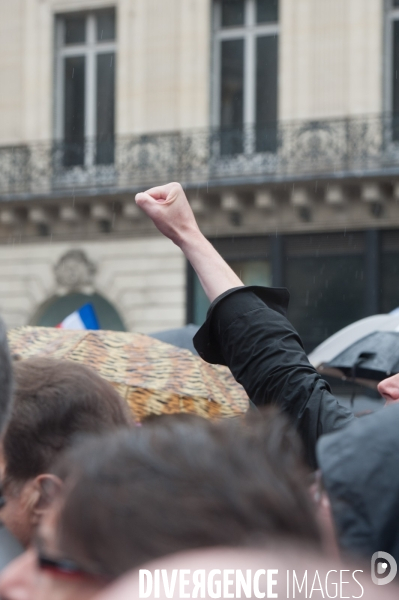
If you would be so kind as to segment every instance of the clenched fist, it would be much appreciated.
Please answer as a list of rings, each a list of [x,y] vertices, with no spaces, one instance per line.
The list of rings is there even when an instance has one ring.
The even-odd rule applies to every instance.
[[[162,233],[180,247],[192,236],[199,233],[199,229],[192,211],[182,187],[179,183],[174,182],[161,186],[152,188],[136,195],[136,203],[152,220],[161,233]]]

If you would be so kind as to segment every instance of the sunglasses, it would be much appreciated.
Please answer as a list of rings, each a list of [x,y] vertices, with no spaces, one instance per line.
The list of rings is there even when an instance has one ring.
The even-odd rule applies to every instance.
[[[60,559],[51,557],[39,551],[37,559],[39,568],[42,570],[48,571],[55,575],[61,576],[74,579],[77,578],[99,578],[104,580],[108,580],[108,578],[98,573],[96,573],[79,565],[72,560],[68,559]]]

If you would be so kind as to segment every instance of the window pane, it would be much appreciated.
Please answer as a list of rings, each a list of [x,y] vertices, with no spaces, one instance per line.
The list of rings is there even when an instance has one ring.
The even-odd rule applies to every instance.
[[[97,26],[97,40],[100,41],[115,40],[115,9],[109,9],[100,11],[96,14]]]
[[[279,0],[257,0],[257,23],[273,22],[277,22],[279,17],[278,13],[279,5]]]
[[[220,122],[222,130],[221,147],[222,154],[234,154],[242,152],[243,146],[243,109],[244,87],[244,39],[228,40],[222,42],[221,47],[221,109]]]
[[[112,164],[114,161],[114,124],[115,102],[115,53],[106,53],[97,55],[97,149],[96,160],[97,164]]]
[[[229,261],[229,264],[234,271],[243,282],[246,285],[252,285],[269,286],[272,284],[270,263],[268,261],[258,260],[253,260],[249,261]]]
[[[229,264],[241,279],[245,285],[254,285],[271,286],[271,271],[270,262],[266,260],[244,260],[242,261],[229,261]],[[194,324],[202,325],[206,318],[206,314],[210,304],[195,273],[193,273],[193,303],[194,303],[192,315]]]
[[[399,138],[399,21],[394,21],[393,26],[393,62],[392,85],[393,94],[392,101],[392,110],[394,114],[393,121],[393,139],[398,142]]]
[[[362,255],[302,257],[291,257],[287,260],[285,283],[291,294],[288,316],[302,338],[307,352],[309,352],[328,337],[348,324],[365,317],[365,300],[366,293],[364,271],[364,259]]]
[[[85,100],[85,59],[82,55],[78,57],[69,57],[65,58],[64,80],[64,137],[65,143],[64,166],[84,165],[84,144],[85,122],[84,114]]]
[[[382,256],[381,282],[382,286],[381,301],[382,307],[382,313],[387,313],[399,307],[399,251],[393,251],[391,252],[384,252]]]
[[[222,0],[221,5],[221,17],[222,27],[236,26],[243,25],[245,20],[245,0]]]
[[[65,44],[76,44],[85,43],[86,35],[86,16],[69,16],[64,18],[65,30]]]
[[[194,272],[193,277],[193,297],[192,295],[193,304],[192,319],[193,323],[197,325],[201,325],[205,322],[206,318],[207,311],[210,305],[210,303],[206,295],[196,274]]]
[[[277,102],[278,94],[277,90],[278,72],[278,36],[265,36],[257,38],[257,64],[256,71],[257,75],[256,86],[256,119],[257,127],[256,148],[258,152],[263,152],[268,151],[272,152],[276,151],[277,145]]]

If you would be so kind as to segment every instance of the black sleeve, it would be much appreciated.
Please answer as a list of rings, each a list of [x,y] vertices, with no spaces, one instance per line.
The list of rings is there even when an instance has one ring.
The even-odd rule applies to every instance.
[[[230,290],[221,296],[211,305],[205,323],[194,338],[194,344],[201,357],[208,362],[227,365],[238,382],[242,384],[251,400],[259,407],[271,404],[278,405],[291,419],[297,428],[303,440],[308,461],[312,466],[316,465],[315,447],[319,436],[343,427],[354,418],[351,412],[338,404],[327,384],[308,361],[300,337],[284,315],[289,299],[287,290],[271,289],[253,286]]]

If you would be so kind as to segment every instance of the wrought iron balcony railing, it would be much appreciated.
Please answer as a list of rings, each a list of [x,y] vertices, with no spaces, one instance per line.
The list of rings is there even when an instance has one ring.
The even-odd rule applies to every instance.
[[[249,126],[232,130],[210,129],[118,137],[112,140],[75,140],[71,142],[46,142],[0,147],[0,197],[9,198],[36,195],[62,195],[84,190],[95,193],[138,189],[170,180],[178,180],[194,186],[228,185],[317,178],[399,175],[399,116],[379,115],[366,117],[283,123],[259,127]]]

